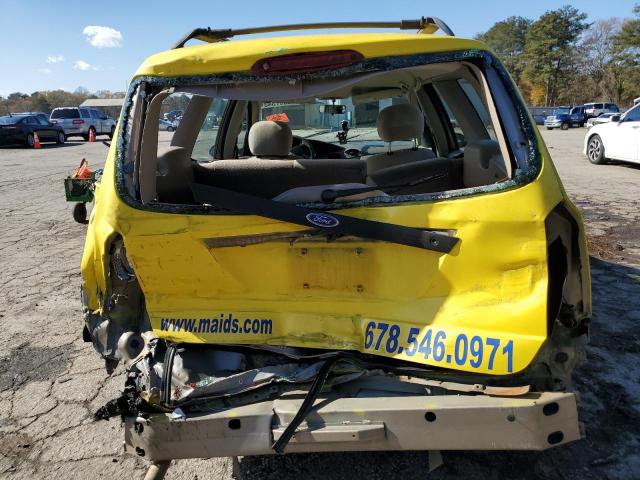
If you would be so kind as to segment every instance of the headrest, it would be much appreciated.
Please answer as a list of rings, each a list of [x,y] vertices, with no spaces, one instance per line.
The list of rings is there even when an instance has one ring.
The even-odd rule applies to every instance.
[[[273,121],[257,121],[250,129],[248,136],[248,142],[249,148],[254,156],[263,157],[287,157],[290,153],[292,145],[292,133],[290,128],[286,123]]]
[[[412,140],[421,137],[424,129],[424,119],[420,110],[415,106],[408,104],[398,104],[387,107],[379,113],[377,121],[377,129],[379,137],[386,142],[406,140]]]

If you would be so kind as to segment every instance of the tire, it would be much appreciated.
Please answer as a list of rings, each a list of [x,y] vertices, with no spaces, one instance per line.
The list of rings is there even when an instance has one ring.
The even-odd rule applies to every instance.
[[[64,144],[66,140],[66,136],[63,131],[59,131],[57,137],[56,143],[59,144]]]
[[[561,125],[561,130],[568,130],[570,126],[568,122],[563,122]]]
[[[33,148],[35,143],[35,138],[33,134],[34,133],[29,133],[27,136],[26,140],[25,145],[27,148]]]
[[[86,204],[84,203],[75,203],[73,210],[73,217],[76,222],[82,224],[88,224]]]
[[[173,132],[175,129],[172,127],[167,127],[167,130],[165,131],[169,132]]]
[[[115,126],[112,126],[110,130],[110,131],[109,135],[108,133],[109,139],[113,139],[115,131]]]
[[[593,164],[599,165],[605,163],[605,157],[604,146],[601,137],[598,135],[593,135],[589,140],[587,146],[587,157],[589,161]]]
[[[582,121],[579,125],[580,128],[583,128],[585,125],[584,121],[583,123]]]
[[[547,130],[553,130],[553,128],[551,127],[546,127]]]

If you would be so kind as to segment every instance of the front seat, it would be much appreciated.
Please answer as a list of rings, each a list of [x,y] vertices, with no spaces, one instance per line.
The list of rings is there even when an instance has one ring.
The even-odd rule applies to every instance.
[[[435,158],[435,154],[431,150],[414,146],[413,148],[394,151],[391,150],[391,142],[398,141],[415,141],[422,137],[424,129],[424,118],[422,112],[416,107],[410,104],[398,104],[387,107],[379,113],[377,121],[377,129],[380,139],[389,143],[389,151],[382,154],[377,154],[366,157],[367,169],[367,176],[371,176],[381,170],[412,162]]]

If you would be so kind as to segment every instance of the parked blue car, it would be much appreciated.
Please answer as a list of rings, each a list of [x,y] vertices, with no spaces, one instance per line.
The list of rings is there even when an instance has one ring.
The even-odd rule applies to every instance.
[[[578,126],[583,127],[587,119],[584,106],[561,106],[554,109],[553,114],[545,119],[544,124],[549,131],[555,128],[561,128],[562,130],[566,130],[574,126]]]

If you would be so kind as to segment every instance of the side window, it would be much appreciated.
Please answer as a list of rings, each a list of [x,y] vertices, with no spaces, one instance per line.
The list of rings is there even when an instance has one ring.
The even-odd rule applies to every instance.
[[[83,108],[79,109],[82,118],[90,118],[90,114],[88,109],[84,109]]]
[[[198,125],[194,125],[194,128],[199,129],[198,135],[193,150],[192,159],[198,162],[202,162],[214,160],[215,148],[222,119],[225,110],[229,102],[225,99],[213,98],[206,116],[203,122]],[[180,109],[186,112],[186,107]],[[181,123],[185,121],[184,117]]]
[[[36,120],[38,124],[45,126],[48,126],[49,124],[49,123],[46,119],[39,117],[35,117]]]
[[[250,155],[247,142],[247,134],[250,127],[250,114],[251,104],[252,103],[248,102],[245,111],[244,115],[240,129],[236,142],[237,154],[238,157],[246,156]]]
[[[94,110],[90,110],[91,116],[94,119],[99,119],[100,117],[98,111]]]
[[[497,138],[490,115],[482,99],[474,87],[465,79],[459,79],[458,83],[473,106],[476,113],[484,125],[487,132],[492,140],[496,140]]]
[[[440,81],[433,84],[445,111],[453,131],[458,150],[463,150],[468,143],[481,139],[489,139],[496,140],[497,138],[488,110],[476,89],[466,79]]]
[[[26,123],[30,125],[39,125],[38,121],[37,121],[36,117],[30,116],[26,118]]]
[[[602,103],[598,103],[594,105],[594,108],[599,109],[603,109],[603,105]]]
[[[170,123],[170,128],[162,129],[158,134],[158,154],[162,156],[171,146],[175,147],[174,138],[177,126],[182,133],[180,138],[182,145],[191,150],[191,159],[197,162],[207,162],[212,160],[222,116],[228,101],[224,99],[213,98],[205,115],[202,111],[192,110],[187,108],[192,100],[193,94],[181,92],[172,94],[164,98],[160,107],[159,119],[171,118],[176,111],[184,112],[185,116],[181,120]],[[160,123],[157,118],[156,124]]]

